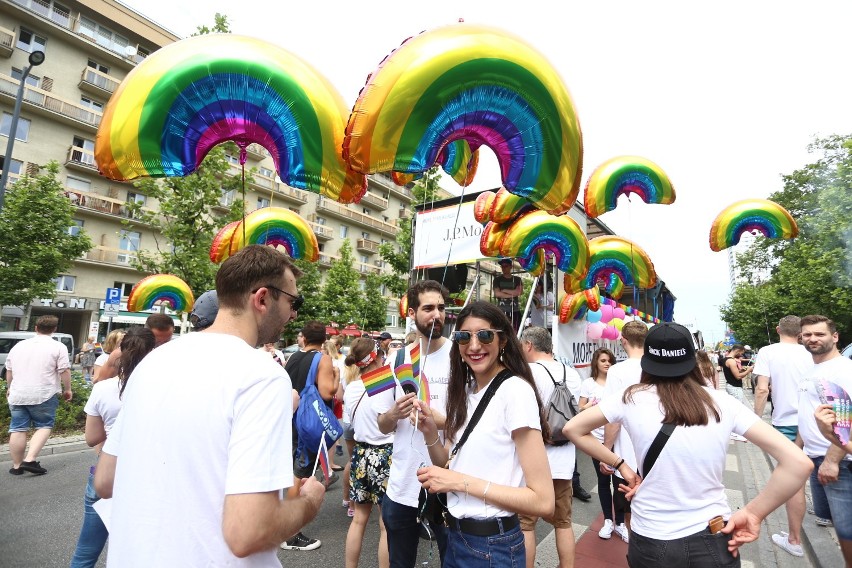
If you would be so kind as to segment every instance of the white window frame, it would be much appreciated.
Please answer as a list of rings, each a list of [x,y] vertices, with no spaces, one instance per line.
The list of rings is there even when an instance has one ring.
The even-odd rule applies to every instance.
[[[54,280],[56,286],[55,290],[58,292],[73,293],[75,288],[76,282],[76,277],[71,275],[58,275]]]
[[[29,133],[31,126],[31,120],[21,117],[19,117],[15,134],[15,139],[23,142],[27,142]],[[2,117],[0,117],[0,135],[8,137],[11,131],[12,114],[3,111]],[[22,130],[24,133],[22,138],[21,134]]]
[[[46,53],[46,45],[47,39],[34,31],[28,28],[21,26],[19,28],[18,37],[16,41],[16,47],[26,52],[31,53],[34,51],[42,51]],[[21,38],[21,33],[26,33],[30,34],[30,41],[25,44]]]

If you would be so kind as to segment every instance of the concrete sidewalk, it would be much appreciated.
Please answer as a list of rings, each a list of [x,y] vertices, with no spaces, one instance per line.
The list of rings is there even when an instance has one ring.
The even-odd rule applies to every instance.
[[[89,447],[85,442],[84,435],[81,434],[77,435],[60,437],[62,436],[51,437],[40,452],[40,456],[47,455],[58,454],[86,449]],[[0,462],[11,462],[8,443],[0,445]]]

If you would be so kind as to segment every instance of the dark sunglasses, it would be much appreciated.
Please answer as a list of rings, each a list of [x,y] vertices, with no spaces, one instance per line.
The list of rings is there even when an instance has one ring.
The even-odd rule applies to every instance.
[[[298,312],[304,303],[304,298],[301,294],[299,295],[294,295],[287,292],[270,284],[266,284],[264,287],[274,290],[287,296],[291,299],[291,309]]]
[[[493,342],[497,333],[502,333],[502,330],[483,329],[476,332],[475,333],[477,340],[482,344],[489,344]],[[473,332],[467,331],[454,331],[452,335],[452,340],[461,345],[465,345],[469,344],[474,334]]]

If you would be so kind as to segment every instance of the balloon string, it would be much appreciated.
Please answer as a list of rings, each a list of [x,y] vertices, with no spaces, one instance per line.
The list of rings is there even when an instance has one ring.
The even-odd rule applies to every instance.
[[[242,208],[243,206],[241,229],[242,227],[242,239],[244,247],[247,244],[246,239],[246,189],[245,166],[245,150],[241,146],[240,152],[241,174],[241,178]]]

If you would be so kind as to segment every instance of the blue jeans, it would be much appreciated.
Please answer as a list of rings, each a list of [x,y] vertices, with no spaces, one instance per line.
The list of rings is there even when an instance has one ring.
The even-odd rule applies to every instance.
[[[421,526],[417,521],[417,508],[403,505],[392,500],[385,494],[382,504],[381,512],[387,535],[390,564],[390,568],[415,568]],[[435,534],[438,545],[439,554],[442,565],[447,545],[446,527],[440,525],[430,524],[430,528]]]
[[[730,537],[724,533],[710,534],[709,529],[705,529],[697,533],[677,539],[667,541],[648,538],[631,531],[628,552],[628,564],[630,568],[654,568],[667,567],[690,568],[737,568],[741,566],[740,557],[734,557],[727,549],[727,544]]]
[[[843,459],[839,465],[838,480],[823,486],[830,510],[833,523],[839,539],[852,541],[852,462]]]
[[[523,535],[519,525],[512,529],[492,536],[473,536],[454,529],[448,529],[446,557],[443,564],[443,568],[474,568],[479,567],[488,568],[497,566],[502,567],[516,567],[523,568],[526,563],[526,553]]]
[[[106,543],[108,536],[108,532],[100,517],[92,506],[100,498],[96,493],[93,485],[94,471],[90,471],[84,499],[84,518],[74,555],[70,564],[70,568],[94,567]]]
[[[35,429],[52,429],[54,425],[56,413],[59,403],[59,395],[53,395],[45,401],[39,404],[33,405],[9,405],[10,413],[10,421],[9,432],[28,432],[31,427]]]
[[[815,516],[819,518],[831,520],[832,515],[826,495],[825,488],[820,482],[818,478],[818,470],[824,459],[824,457],[811,458],[814,467],[810,475],[811,492]]]

